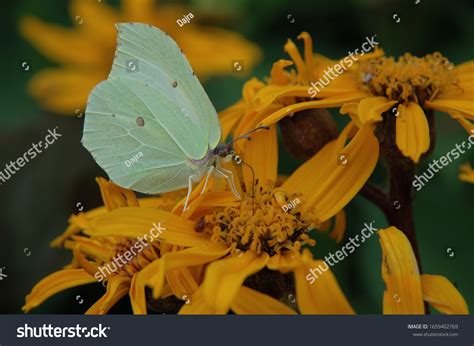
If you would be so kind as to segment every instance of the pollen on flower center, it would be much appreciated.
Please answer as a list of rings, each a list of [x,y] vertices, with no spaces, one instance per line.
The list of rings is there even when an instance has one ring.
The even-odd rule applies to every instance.
[[[238,207],[228,207],[217,209],[211,214],[204,216],[201,220],[201,231],[208,232],[213,242],[222,242],[232,248],[234,252],[251,250],[258,254],[265,252],[271,256],[280,252],[285,249],[299,251],[302,245],[315,246],[315,241],[308,236],[309,231],[317,226],[317,219],[311,215],[304,216],[299,210],[299,204],[291,203],[299,196],[287,196],[283,191],[271,189],[270,184],[265,187],[256,186],[254,199],[249,195],[245,196]],[[292,208],[281,208],[286,204]]]
[[[392,57],[382,57],[361,62],[359,69],[359,81],[365,89],[374,95],[379,96],[384,96],[391,100],[398,101],[403,103],[416,102],[421,105],[426,101],[431,101],[440,93],[445,91],[449,88],[457,88],[457,78],[452,69],[453,66],[446,57],[437,52],[420,58],[416,57],[408,53],[398,58],[398,62]]]

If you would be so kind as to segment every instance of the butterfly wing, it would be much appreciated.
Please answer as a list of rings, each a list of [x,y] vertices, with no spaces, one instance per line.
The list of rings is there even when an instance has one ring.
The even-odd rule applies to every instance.
[[[145,193],[156,193],[174,190],[187,186],[189,175],[201,175],[206,169],[206,165],[199,166],[192,164],[191,159],[201,159],[207,154],[209,147],[213,148],[219,143],[220,129],[215,111],[198,80],[193,74],[191,68],[174,41],[161,31],[147,25],[137,24],[120,24],[118,45],[112,71],[108,79],[97,85],[89,96],[84,127],[83,143],[97,162],[107,173],[112,181],[121,186]],[[129,59],[136,63],[137,71],[130,67]]]
[[[166,96],[172,103],[179,105],[180,117],[182,121],[178,121],[172,117],[165,117],[159,120],[169,129],[170,133],[179,133],[184,130],[194,134],[191,138],[180,137],[180,141],[189,157],[195,159],[202,159],[207,152],[208,146],[213,149],[219,143],[221,132],[217,114],[205,91],[194,73],[188,61],[174,40],[164,32],[148,24],[133,23],[117,24],[118,40],[116,54],[109,78],[124,77],[143,82],[158,93]],[[209,145],[201,145],[205,142]],[[195,145],[200,142],[200,146]]]

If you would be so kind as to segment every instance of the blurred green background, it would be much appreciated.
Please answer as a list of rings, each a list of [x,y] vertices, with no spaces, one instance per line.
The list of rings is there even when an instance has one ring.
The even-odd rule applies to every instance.
[[[0,167],[22,155],[30,146],[43,138],[48,130],[58,126],[62,136],[57,143],[28,164],[0,187],[0,266],[8,277],[0,281],[0,313],[19,313],[25,296],[39,279],[67,264],[71,258],[68,251],[49,248],[49,242],[66,228],[68,217],[82,206],[87,210],[102,205],[94,177],[104,175],[80,143],[83,118],[58,116],[41,110],[26,91],[26,84],[33,74],[52,64],[19,36],[17,28],[19,19],[26,14],[33,14],[48,21],[71,26],[67,0],[17,0],[3,3],[1,24],[2,28],[0,114]],[[315,0],[311,1],[297,0],[225,0],[197,0],[184,3],[194,15],[194,20],[203,23],[215,16],[222,27],[237,31],[260,46],[264,53],[264,59],[250,75],[265,78],[273,62],[286,56],[282,48],[288,38],[294,39],[302,31],[307,31],[312,35],[316,52],[335,59],[360,46],[366,36],[376,35],[387,55],[400,55],[407,51],[419,56],[438,50],[456,64],[474,58],[474,3],[470,0],[443,1],[439,0],[403,1],[377,0]],[[474,163],[474,153],[470,152],[440,172],[416,196],[415,205],[416,227],[424,273],[444,275],[456,285],[467,301],[471,311],[474,307],[473,252],[470,247],[474,238],[471,216],[474,199],[474,186],[458,181],[457,176],[459,164],[468,161]],[[351,256],[333,269],[344,291],[358,313],[381,313],[383,286],[381,275],[381,254],[378,237],[372,237]],[[100,285],[90,285],[60,293],[32,312],[37,313],[82,313],[99,298],[103,291]],[[244,79],[229,72],[229,76],[212,78],[205,83],[205,87],[218,112],[240,98]],[[347,235],[355,235],[361,231],[364,222],[375,220],[375,227],[386,227],[386,222],[379,210],[360,196],[347,207],[348,224]],[[430,159],[443,155],[467,137],[465,131],[445,114],[437,114],[437,145]],[[325,235],[315,234],[319,242],[314,254],[321,258],[343,245],[345,240],[338,246]],[[280,152],[280,172],[289,174],[301,163],[290,158],[283,148]],[[128,301],[123,301],[112,312],[130,312]],[[373,180],[378,183],[385,182],[381,169],[374,174]],[[31,68],[26,72],[21,66],[26,60]],[[448,256],[448,247],[454,250],[454,257]],[[101,1],[117,6],[118,1]],[[401,19],[397,24],[394,15]]]

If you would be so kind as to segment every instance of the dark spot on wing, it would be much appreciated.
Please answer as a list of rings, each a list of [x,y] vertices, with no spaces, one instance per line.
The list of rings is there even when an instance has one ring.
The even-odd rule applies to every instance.
[[[137,117],[137,120],[136,121],[138,126],[142,126],[140,127],[144,126],[144,122],[145,124],[143,117]]]

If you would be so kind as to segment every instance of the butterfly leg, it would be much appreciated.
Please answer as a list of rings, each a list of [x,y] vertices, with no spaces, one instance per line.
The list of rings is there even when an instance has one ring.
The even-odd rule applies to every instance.
[[[209,178],[211,174],[215,168],[214,165],[211,165],[208,171],[205,181],[204,186],[200,194],[203,195],[206,190]]]
[[[233,173],[230,171],[221,167],[222,168],[217,169],[216,167],[216,173],[220,174],[223,177],[227,180],[232,191],[235,196],[239,199],[242,198],[237,190],[234,182]]]
[[[192,190],[192,182],[193,178],[198,178],[201,176],[197,175],[190,175],[188,179],[188,191],[184,206],[183,211],[183,212],[187,210],[187,207]]]

